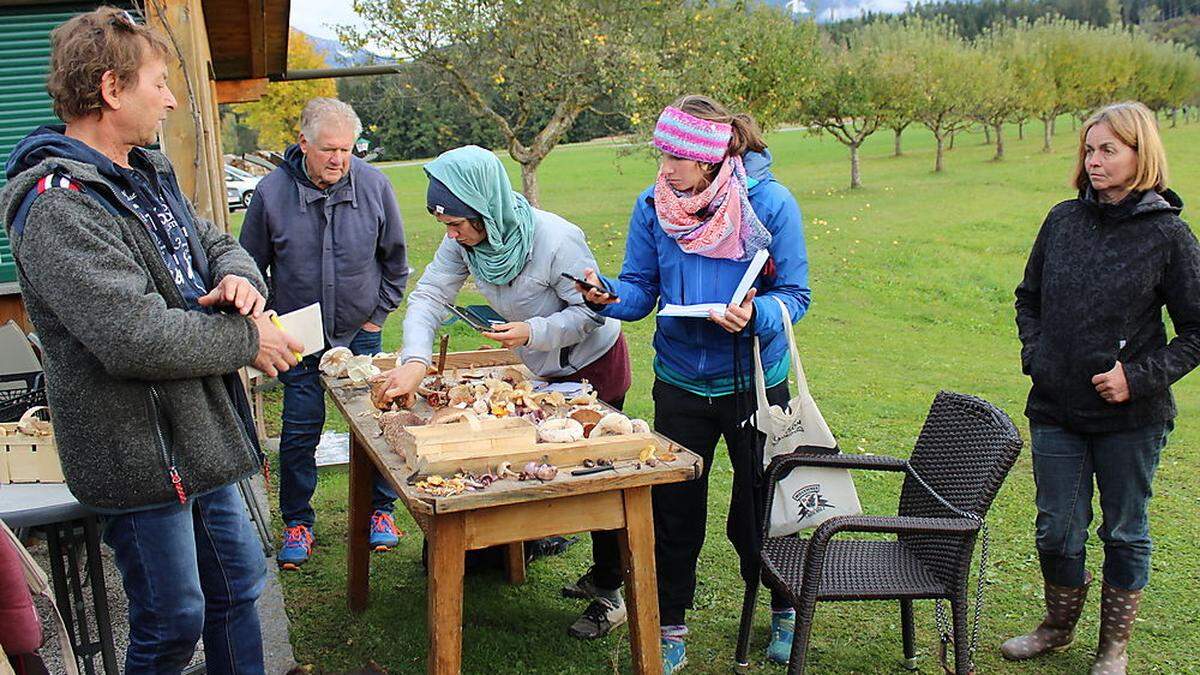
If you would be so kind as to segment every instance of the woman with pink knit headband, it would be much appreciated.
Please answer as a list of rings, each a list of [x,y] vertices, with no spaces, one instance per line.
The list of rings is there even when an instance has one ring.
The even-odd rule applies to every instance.
[[[667,305],[727,304],[758,253],[764,250],[770,255],[741,304],[729,304],[703,318],[659,315],[656,319],[653,399],[656,430],[704,458],[704,474],[697,480],[652,488],[664,672],[677,672],[686,664],[685,611],[693,607],[697,562],[706,532],[709,474],[718,440],[724,436],[735,473],[726,532],[740,558],[742,578],[755,583],[763,511],[760,484],[763,437],[745,422],[755,408],[752,359],[753,337],[759,339],[769,402],[786,406],[789,362],[784,308],[793,323],[804,315],[810,302],[806,253],[799,207],[789,191],[770,172],[771,157],[757,125],[747,114],[734,114],[708,96],[684,95],[661,113],[654,134],[654,144],[662,153],[657,180],[637,198],[632,213],[622,271],[615,280],[586,269],[586,279],[609,292],[580,289],[601,315],[634,322]],[[784,596],[772,594],[772,638],[766,654],[772,661],[788,662],[795,615]]]

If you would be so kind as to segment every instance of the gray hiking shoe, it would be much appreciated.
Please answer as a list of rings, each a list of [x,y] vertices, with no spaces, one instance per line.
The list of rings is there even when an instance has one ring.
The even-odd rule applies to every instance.
[[[582,614],[568,629],[568,634],[573,637],[581,639],[595,639],[605,636],[615,628],[625,623],[627,619],[627,613],[625,605],[619,593],[613,599],[603,595],[595,597]]]
[[[594,578],[594,567],[592,567],[576,581],[571,584],[564,585],[561,590],[563,596],[568,598],[585,599],[591,600],[601,594],[599,588],[595,585]]]

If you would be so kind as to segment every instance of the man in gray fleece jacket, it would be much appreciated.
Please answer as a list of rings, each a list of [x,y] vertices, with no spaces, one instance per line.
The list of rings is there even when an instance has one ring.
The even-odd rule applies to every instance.
[[[107,515],[104,539],[113,550],[129,602],[130,633],[125,673],[178,673],[189,663],[197,641],[203,635],[209,673],[263,673],[261,640],[255,603],[265,579],[265,562],[234,483],[260,469],[262,458],[235,370],[251,363],[272,374],[296,364],[289,352],[303,346],[276,329],[263,313],[265,287],[252,259],[230,237],[199,218],[181,192],[170,163],[161,154],[141,149],[155,140],[158,124],[176,104],[166,84],[168,48],[162,38],[117,9],[106,7],[71,19],[51,33],[51,71],[47,87],[65,127],[40,127],[17,145],[5,169],[9,181],[0,195],[0,214],[10,235],[24,301],[44,347],[44,364],[57,442],[68,487],[81,502]]]

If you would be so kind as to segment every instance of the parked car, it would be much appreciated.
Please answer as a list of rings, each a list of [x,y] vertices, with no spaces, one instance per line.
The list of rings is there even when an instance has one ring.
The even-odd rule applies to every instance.
[[[255,176],[245,171],[229,165],[225,165],[225,178],[228,204],[232,208],[240,207],[244,208],[248,207],[261,177]]]

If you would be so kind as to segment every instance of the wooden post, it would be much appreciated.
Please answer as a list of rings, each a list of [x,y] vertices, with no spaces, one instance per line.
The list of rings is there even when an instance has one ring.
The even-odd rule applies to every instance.
[[[647,486],[624,490],[625,528],[619,531],[620,551],[625,574],[626,594],[633,672],[642,675],[656,675],[662,672],[656,573],[651,488]]]
[[[429,549],[427,599],[427,620],[429,643],[427,671],[430,675],[458,675],[461,671],[461,657],[466,535],[463,512],[434,516],[429,539]]]
[[[172,161],[183,193],[192,201],[200,217],[210,220],[228,232],[228,215],[216,91],[212,78],[211,52],[208,42],[201,0],[151,0],[146,7],[146,22],[166,38],[174,53],[169,62],[168,83],[179,104],[164,122],[160,141],[163,151]]]
[[[372,491],[375,474],[373,463],[357,434],[350,433],[350,456],[349,497],[348,502],[347,583],[349,608],[352,613],[360,613],[366,609],[369,593],[369,553],[368,549]]]
[[[523,584],[526,580],[525,553],[524,542],[519,541],[504,545],[505,549],[506,574],[508,582],[513,585],[518,585]]]

